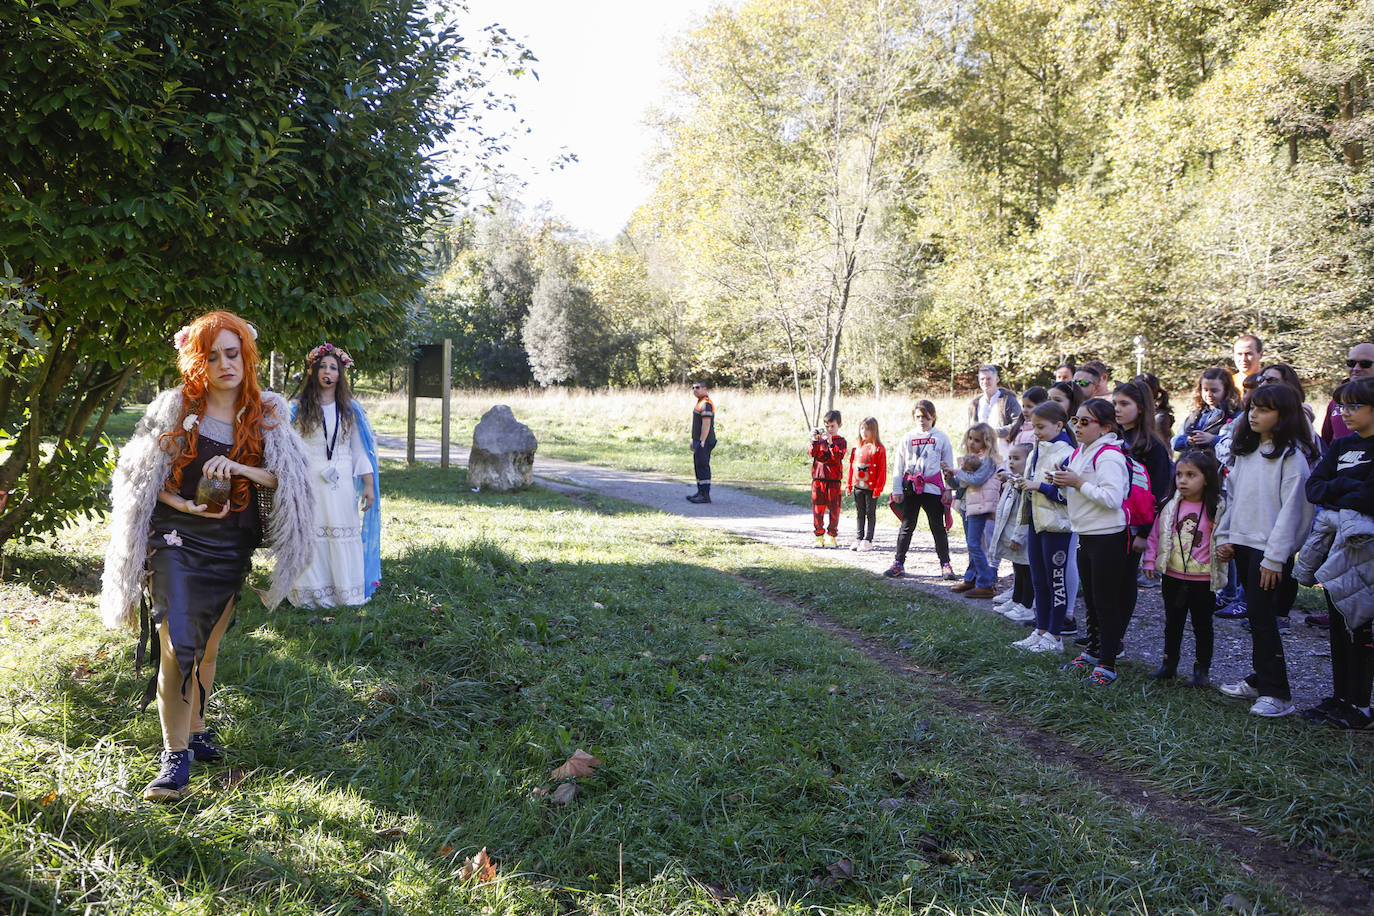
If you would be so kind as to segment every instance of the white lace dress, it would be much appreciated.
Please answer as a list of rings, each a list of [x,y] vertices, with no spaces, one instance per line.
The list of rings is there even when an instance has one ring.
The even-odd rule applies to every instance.
[[[315,524],[313,561],[297,581],[288,598],[294,605],[324,607],[363,605],[368,599],[364,589],[364,564],[359,505],[354,479],[373,472],[355,424],[344,436],[337,429],[337,410],[334,404],[321,405],[324,422],[304,438],[310,462],[310,473],[314,488]]]

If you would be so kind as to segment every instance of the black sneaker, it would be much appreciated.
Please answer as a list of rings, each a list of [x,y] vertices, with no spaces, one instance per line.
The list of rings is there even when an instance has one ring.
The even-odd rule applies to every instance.
[[[1067,615],[1064,619],[1060,635],[1071,635],[1078,633],[1078,626],[1075,617]]]
[[[172,801],[178,799],[189,783],[190,767],[192,753],[189,749],[180,751],[163,751],[160,758],[161,764],[158,777],[146,787],[143,796],[146,801]]]
[[[194,760],[207,763],[221,760],[224,755],[223,749],[215,742],[213,732],[207,731],[192,734],[188,742],[188,748],[192,753]]]
[[[707,504],[711,503],[711,499],[708,494],[698,493],[686,497],[686,501],[696,504]]]
[[[1315,722],[1327,722],[1330,713],[1340,710],[1346,704],[1334,697],[1325,697],[1318,705],[1303,710],[1300,714],[1304,719]]]
[[[1073,642],[1075,645],[1084,647],[1089,646],[1090,640],[1086,635],[1074,639]]]
[[[1371,724],[1371,717],[1359,709],[1347,703],[1341,702],[1338,709],[1328,712],[1327,723],[1341,729],[1358,730],[1364,730],[1369,728]]]

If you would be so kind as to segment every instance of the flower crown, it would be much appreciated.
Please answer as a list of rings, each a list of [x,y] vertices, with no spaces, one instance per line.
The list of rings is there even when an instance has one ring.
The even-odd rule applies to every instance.
[[[184,349],[189,341],[190,331],[190,325],[183,325],[176,333],[173,339],[173,343],[176,350],[180,351]],[[258,337],[258,331],[251,323],[245,322],[255,341]]]
[[[306,360],[307,366],[313,367],[317,362],[325,356],[332,356],[336,358],[344,369],[351,369],[353,365],[353,360],[347,352],[330,343],[324,343],[309,351]]]

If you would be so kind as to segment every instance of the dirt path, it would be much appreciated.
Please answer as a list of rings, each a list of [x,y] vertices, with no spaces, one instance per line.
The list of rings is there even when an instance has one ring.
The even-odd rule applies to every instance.
[[[862,569],[877,576],[893,562],[896,529],[880,523],[873,551],[816,550],[810,511],[719,484],[713,486],[711,505],[695,505],[684,500],[695,486],[675,475],[610,468],[537,455],[534,468],[537,482],[552,489],[572,493],[591,491],[693,519],[703,525],[778,546],[812,551],[825,561]],[[1300,709],[1315,704],[1330,691],[1329,651],[1325,631],[1304,626],[1302,611],[1296,611],[1285,643],[1294,702]],[[1163,642],[1163,611],[1158,589],[1143,589],[1123,649],[1124,677],[1139,677],[1158,665]],[[939,577],[939,562],[923,522],[911,544],[901,585],[932,596],[990,611],[990,602],[960,598]],[[1213,684],[1236,681],[1251,671],[1250,637],[1239,621],[1216,621],[1215,659],[1210,674]],[[405,441],[402,437],[377,436],[383,457],[405,459]],[[967,552],[960,538],[953,537],[950,544],[954,569],[961,572],[967,564]],[[417,442],[417,461],[438,462],[438,442]],[[847,548],[854,525],[852,509],[845,512],[839,543]],[[1192,638],[1190,631],[1185,637],[1181,671],[1191,671]],[[466,465],[468,449],[452,442],[451,459],[456,466]],[[1026,631],[1008,622],[1007,643],[1021,638]],[[1011,586],[1007,575],[998,588]],[[1077,617],[1082,621],[1081,599]]]

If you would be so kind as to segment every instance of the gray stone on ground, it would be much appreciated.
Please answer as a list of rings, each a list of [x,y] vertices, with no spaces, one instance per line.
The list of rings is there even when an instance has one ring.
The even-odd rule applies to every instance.
[[[530,486],[533,480],[533,463],[538,441],[530,428],[516,420],[510,406],[496,405],[484,414],[474,430],[473,443],[468,462],[468,482],[470,486],[506,492]]]

